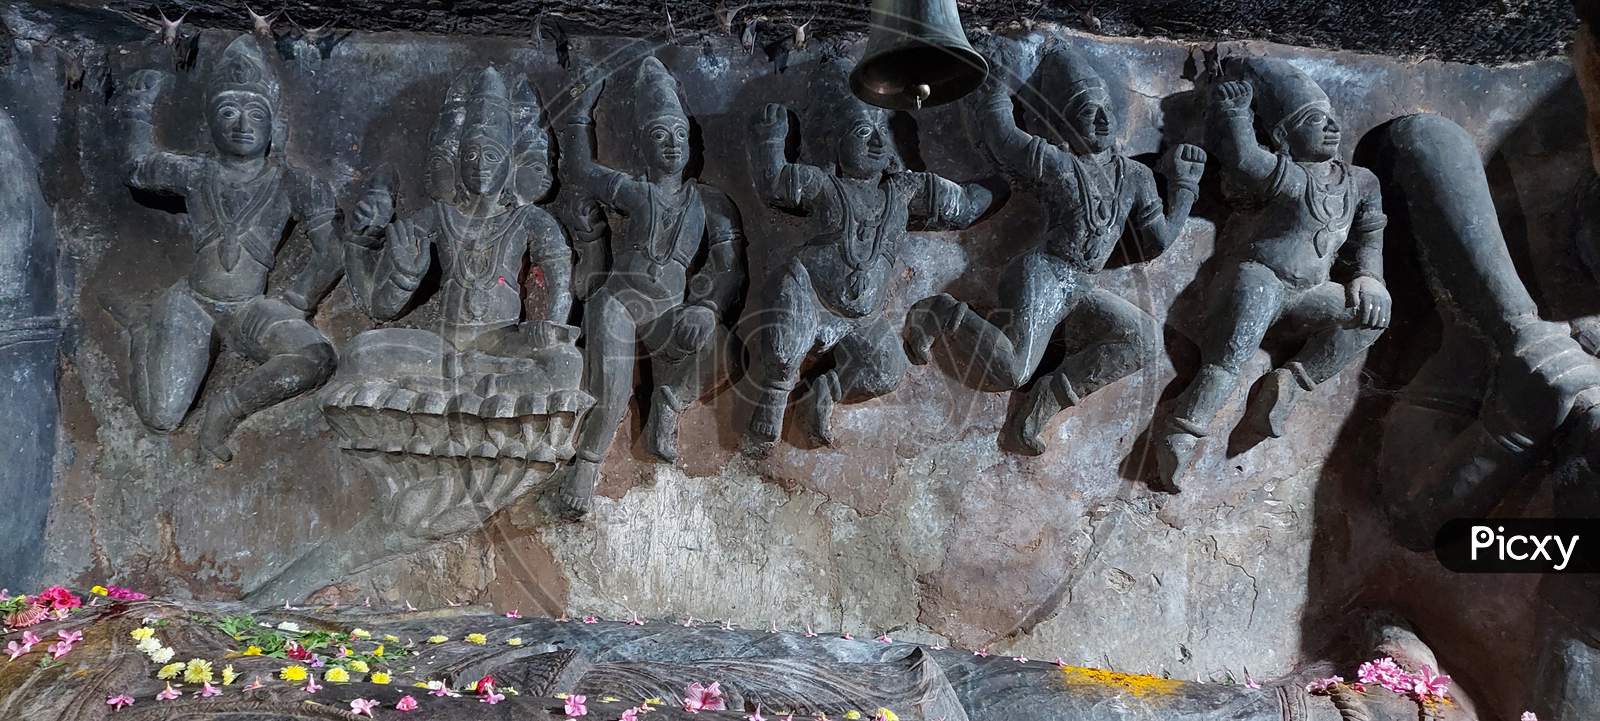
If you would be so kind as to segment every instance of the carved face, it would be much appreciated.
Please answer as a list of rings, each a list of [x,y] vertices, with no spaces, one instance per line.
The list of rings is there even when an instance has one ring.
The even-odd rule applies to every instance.
[[[529,152],[528,156],[523,158],[516,174],[517,192],[524,198],[530,201],[537,201],[546,197],[552,188],[554,180],[547,150],[534,150]]]
[[[264,156],[269,149],[272,136],[273,120],[272,108],[265,98],[253,93],[237,91],[219,93],[210,104],[208,120],[214,144],[225,155],[242,158],[255,158]]]
[[[1071,142],[1079,152],[1096,153],[1113,147],[1115,140],[1115,129],[1108,96],[1102,89],[1088,90],[1074,98],[1064,114]]]
[[[459,171],[461,183],[466,190],[476,195],[496,194],[503,188],[510,175],[511,162],[507,150],[499,144],[481,136],[475,136],[464,140],[459,154]]]
[[[687,166],[689,151],[689,129],[686,121],[680,117],[666,116],[651,120],[644,129],[645,159],[653,169],[667,173],[679,173]]]
[[[1337,156],[1341,139],[1340,125],[1329,107],[1319,103],[1303,109],[1274,131],[1274,140],[1280,151],[1286,151],[1293,159],[1303,162],[1319,162],[1328,160]]]
[[[889,164],[887,129],[875,118],[863,113],[847,125],[837,144],[838,159],[842,172],[847,176],[857,178],[869,178],[882,174]]]

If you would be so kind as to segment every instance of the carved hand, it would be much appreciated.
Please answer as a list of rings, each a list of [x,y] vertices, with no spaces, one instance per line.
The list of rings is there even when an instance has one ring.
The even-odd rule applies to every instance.
[[[1221,110],[1225,112],[1241,112],[1249,109],[1253,96],[1253,89],[1249,82],[1241,81],[1230,81],[1213,86],[1211,93],[1213,103]]]
[[[427,270],[428,255],[423,236],[412,229],[408,223],[396,222],[388,227],[387,245],[391,246],[389,252],[395,267],[401,273],[412,278],[420,278]]]
[[[354,228],[360,234],[370,236],[379,231],[393,219],[395,210],[393,195],[384,187],[372,187],[367,190],[363,198],[358,202],[353,214]]]
[[[1385,329],[1390,325],[1392,300],[1383,281],[1367,276],[1358,276],[1346,286],[1347,308],[1354,310],[1354,319],[1361,327],[1371,329]]]
[[[754,121],[755,129],[765,138],[785,138],[788,133],[788,119],[789,109],[784,105],[777,103],[767,103]]]
[[[716,322],[716,316],[709,307],[702,305],[683,306],[675,323],[672,345],[673,350],[685,356],[699,350],[710,336]]]
[[[1184,143],[1177,145],[1170,149],[1165,158],[1166,175],[1172,182],[1192,187],[1197,184],[1204,171],[1207,155],[1203,149],[1196,145]]]
[[[571,92],[576,100],[574,107],[579,113],[586,116],[590,114],[598,103],[598,99],[605,86],[605,78],[594,71],[583,73],[578,83],[572,87]]]
[[[151,69],[143,69],[135,72],[128,79],[125,90],[125,98],[130,107],[149,108],[171,80],[171,74],[163,71]]]

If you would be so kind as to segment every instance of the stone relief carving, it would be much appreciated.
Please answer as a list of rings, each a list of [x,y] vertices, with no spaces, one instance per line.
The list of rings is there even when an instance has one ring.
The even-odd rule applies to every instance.
[[[1327,97],[1316,83],[1282,60],[1228,58],[1221,79],[1212,85],[1208,116],[1209,144],[1224,173],[1223,184],[1233,211],[1219,231],[1217,245],[1223,264],[1207,309],[1201,341],[1203,366],[1178,399],[1157,440],[1158,471],[1169,488],[1176,489],[1214,418],[1237,385],[1242,368],[1270,330],[1279,329],[1305,340],[1291,360],[1260,379],[1244,422],[1263,437],[1282,437],[1296,401],[1335,375],[1378,338],[1390,322],[1391,301],[1382,277],[1382,230],[1386,223],[1377,181],[1372,172],[1340,160],[1341,128]],[[1342,249],[1350,254],[1354,275],[1343,283],[1329,279]],[[1256,119],[1272,145],[1270,149],[1257,143]]]
[[[582,357],[575,345],[578,329],[563,323],[571,306],[572,254],[561,225],[539,204],[552,188],[550,144],[538,98],[525,78],[508,79],[493,66],[460,75],[447,92],[433,135],[427,175],[430,201],[416,211],[396,217],[393,192],[379,181],[358,205],[345,256],[354,299],[376,319],[385,320],[404,314],[437,252],[441,268],[439,329],[382,328],[359,333],[343,351],[339,372],[319,395],[326,418],[340,436],[343,461],[390,493],[381,517],[363,521],[360,537],[382,539],[366,552],[332,554],[341,572],[471,530],[544,479],[574,454],[573,434],[594,400],[580,389]],[[336,575],[315,551],[256,592],[272,600]],[[535,318],[537,308],[544,308],[549,319]],[[524,308],[524,277],[531,286]]]
[[[211,365],[213,340],[259,364],[233,387],[216,392],[207,403],[200,429],[201,447],[224,462],[233,456],[226,443],[234,427],[250,414],[317,387],[332,374],[337,357],[332,343],[305,319],[342,275],[341,247],[334,229],[334,199],[330,184],[284,160],[285,122],[279,104],[280,85],[253,37],[241,36],[228,45],[210,76],[205,117],[214,150],[192,156],[161,150],[154,140],[153,107],[170,76],[156,70],[139,70],[131,79],[122,106],[131,158],[126,183],[133,188],[184,197],[196,256],[186,278],[168,289],[130,330],[132,344],[130,382],[133,404],[145,425],[161,433],[175,429],[192,406]],[[313,247],[312,260],[288,287],[269,297],[266,286],[287,226],[293,221],[306,232]]]
[[[667,463],[677,460],[677,418],[687,407],[725,383],[733,338],[721,323],[741,297],[745,281],[744,236],[738,209],[723,191],[686,174],[690,151],[691,120],[680,99],[676,81],[658,59],[646,57],[639,65],[629,90],[635,135],[634,149],[647,170],[636,177],[597,163],[591,136],[592,113],[605,82],[587,78],[563,129],[563,179],[580,192],[628,219],[621,236],[610,236],[609,253],[593,246],[608,236],[597,231],[579,255],[585,265],[577,270],[587,292],[583,314],[585,386],[596,398],[595,410],[581,425],[576,460],[561,472],[554,510],[565,517],[579,517],[589,509],[601,462],[627,409],[640,344],[647,350],[653,384],[644,434],[645,448]]]
[[[1567,324],[1546,321],[1517,273],[1502,232],[1476,142],[1464,129],[1440,115],[1413,115],[1392,123],[1384,147],[1397,185],[1407,205],[1420,260],[1445,323],[1440,346],[1405,387],[1386,417],[1379,464],[1385,484],[1380,496],[1395,537],[1414,550],[1432,550],[1435,531],[1450,519],[1486,517],[1543,462],[1553,462],[1553,504],[1558,516],[1581,518],[1600,514],[1600,496],[1595,491],[1600,457],[1600,361],[1586,352]],[[1594,610],[1595,581],[1581,576],[1550,575],[1541,582],[1541,595],[1551,611],[1543,615],[1534,697],[1544,707],[1535,709],[1541,718],[1588,718],[1600,713],[1600,690],[1593,681],[1600,666],[1600,615]],[[1579,238],[1596,230],[1587,217],[1579,219]]]
[[[886,112],[855,99],[845,80],[849,67],[844,59],[832,59],[813,78],[808,125],[814,134],[812,164],[790,162],[785,155],[789,110],[769,103],[755,120],[750,150],[751,173],[760,195],[771,205],[811,219],[810,240],[766,282],[750,339],[751,377],[757,392],[746,435],[757,444],[769,444],[780,436],[786,406],[806,357],[814,353],[830,353],[835,365],[811,381],[801,405],[802,421],[813,440],[829,445],[835,439],[829,422],[834,404],[872,399],[897,389],[907,368],[906,355],[891,318],[891,280],[904,264],[902,246],[912,218],[951,228],[966,228],[990,207],[990,192],[975,184],[962,185],[932,173],[905,170],[894,149]]]
[[[1044,124],[1056,137],[1037,136],[1016,126],[1007,78],[1024,74],[1014,53],[1002,53],[1002,40],[987,44],[996,68],[983,88],[965,103],[986,149],[1013,182],[1039,193],[1048,211],[1047,228],[1039,246],[1013,260],[999,279],[999,307],[992,321],[946,293],[917,301],[907,319],[904,340],[913,363],[927,363],[933,343],[942,339],[964,360],[969,356],[974,377],[962,379],[989,391],[1017,390],[1033,379],[1057,327],[1067,327],[1071,350],[1060,366],[1040,376],[1007,420],[1005,434],[1021,451],[1036,455],[1046,450],[1041,434],[1049,420],[1087,395],[1151,364],[1161,345],[1160,326],[1147,311],[1094,283],[1118,243],[1129,229],[1147,259],[1161,252],[1178,238],[1195,201],[1207,154],[1197,146],[1181,143],[1166,154],[1165,173],[1171,181],[1164,204],[1150,169],[1124,155],[1117,146],[1118,129],[1107,84],[1086,57],[1062,45],[1046,51],[1037,68]]]

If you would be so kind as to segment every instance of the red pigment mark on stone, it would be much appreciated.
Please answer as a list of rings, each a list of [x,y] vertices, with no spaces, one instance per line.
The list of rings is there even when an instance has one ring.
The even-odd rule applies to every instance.
[[[545,276],[541,267],[535,267],[532,271],[531,276],[532,282],[539,287],[544,287],[546,283]]]

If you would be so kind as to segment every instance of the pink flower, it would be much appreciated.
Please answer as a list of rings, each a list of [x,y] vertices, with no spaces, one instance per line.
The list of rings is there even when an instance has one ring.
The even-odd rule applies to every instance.
[[[31,645],[20,644],[16,641],[11,641],[7,643],[6,650],[9,656],[9,660],[13,660],[31,651]]]
[[[115,710],[119,710],[132,705],[136,702],[133,697],[126,694],[116,694],[118,695],[109,696],[106,703]]]
[[[818,635],[809,624],[807,624],[804,635],[804,637],[809,638],[816,638]]]
[[[492,705],[496,704],[504,700],[505,696],[496,692],[491,689],[488,693],[483,695],[480,699],[480,702]]]
[[[63,586],[53,586],[46,589],[36,596],[34,600],[36,604],[47,606],[53,611],[68,610],[82,606],[82,601]]]
[[[725,701],[718,681],[707,685],[696,682],[688,686],[683,702],[684,709],[692,713],[697,713],[701,711],[719,711],[726,710]]]
[[[854,640],[852,635],[847,632],[841,634],[841,638],[845,640]]]
[[[74,644],[82,640],[83,636],[82,631],[58,631],[58,638],[69,645]]]
[[[418,706],[416,699],[409,695],[401,698],[396,704],[395,708],[400,711],[405,712],[416,710]]]
[[[431,695],[438,697],[460,697],[459,693],[451,689],[446,682],[437,680],[432,680],[427,682],[427,687]]]
[[[635,612],[632,616],[628,622],[629,625],[640,626],[646,625],[644,620],[642,620]]]
[[[506,618],[513,619],[521,619],[522,617],[519,611],[515,609],[511,609],[504,614]]]
[[[59,641],[48,646],[46,650],[50,653],[53,659],[60,659],[69,653],[73,649],[73,644],[65,641]]]
[[[252,680],[251,684],[245,687],[246,690],[255,690],[265,687],[259,676],[255,676]]]
[[[1391,657],[1382,657],[1362,664],[1358,669],[1358,680],[1365,684],[1375,684],[1396,693],[1403,694],[1410,694],[1416,685],[1410,674],[1406,673]]]
[[[18,629],[33,626],[48,620],[50,613],[49,609],[36,603],[31,603],[23,608],[8,614],[4,621],[4,625]]]
[[[284,650],[287,657],[292,660],[301,661],[308,661],[312,658],[313,654],[295,641],[290,641],[285,644]]]
[[[588,711],[586,704],[586,696],[578,694],[568,696],[565,700],[565,714],[570,718],[575,718],[587,715]]]
[[[758,704],[754,712],[746,717],[748,721],[766,721],[765,717],[760,712],[760,705]]]
[[[875,639],[877,642],[885,644],[891,644],[894,643],[892,639],[886,632]]]
[[[1012,658],[1014,661],[1020,663],[1028,663],[1028,659],[1024,656],[1017,656]]]
[[[312,668],[323,668],[327,662],[319,655],[313,653],[307,663]]]
[[[473,687],[473,691],[480,694],[492,692],[496,686],[496,682],[492,675],[485,675],[476,682]]]
[[[306,684],[304,687],[304,691],[309,694],[314,694],[321,690],[323,687],[317,683],[314,675],[308,675]]]
[[[375,700],[357,698],[349,702],[351,712],[355,715],[365,715],[369,717],[375,717],[373,710],[379,706],[379,702]]]
[[[1331,692],[1333,688],[1344,683],[1343,677],[1335,675],[1325,678],[1315,680],[1307,684],[1306,689],[1308,693],[1317,694],[1326,694]]]
[[[1530,711],[1526,711],[1521,714],[1520,721],[1538,721],[1537,715]]]
[[[22,641],[23,645],[30,648],[41,641],[40,637],[30,631],[24,631],[22,635]]]
[[[183,694],[172,686],[170,682],[166,684],[165,689],[157,694],[156,699],[163,701],[168,701],[180,698]]]
[[[113,600],[124,601],[140,601],[149,598],[146,594],[138,592],[125,588],[113,585],[107,587],[107,597]]]
[[[203,687],[199,694],[200,698],[209,698],[221,695],[222,693],[221,689],[214,686],[209,682],[204,682]]]
[[[583,617],[582,622],[585,624],[594,624],[598,623],[600,619],[593,615],[587,615]]]
[[[973,655],[982,658],[988,658],[989,654],[986,648],[975,651]]]
[[[637,721],[639,712],[639,707],[632,707],[623,711],[617,721]]]
[[[1438,674],[1429,666],[1423,665],[1420,669],[1412,678],[1414,683],[1413,690],[1420,700],[1425,700],[1429,698],[1441,699],[1447,695],[1451,681],[1448,675]]]
[[[1062,668],[1066,668],[1068,664],[1061,657],[1057,657],[1054,662],[1057,667]]]
[[[1252,678],[1247,673],[1244,687],[1251,689],[1261,689],[1261,684]]]

